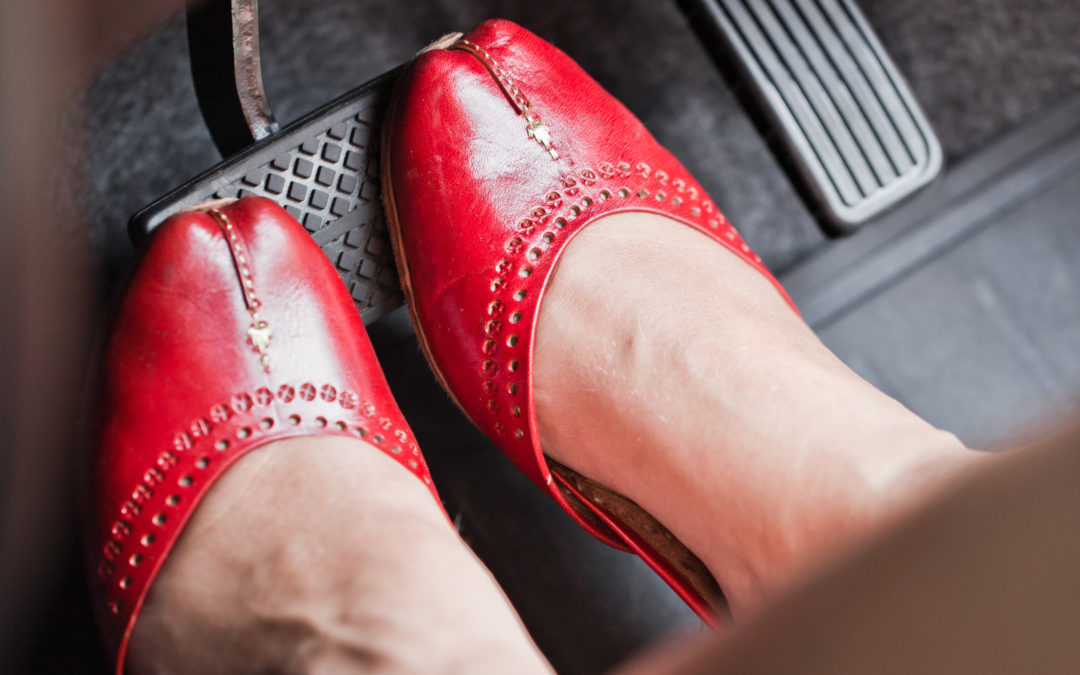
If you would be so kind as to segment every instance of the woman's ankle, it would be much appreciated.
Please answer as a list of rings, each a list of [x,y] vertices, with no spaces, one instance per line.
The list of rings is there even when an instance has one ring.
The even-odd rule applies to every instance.
[[[737,612],[798,572],[805,563],[843,541],[910,503],[920,481],[934,482],[939,473],[951,474],[968,454],[955,438],[930,426],[858,377],[825,348],[761,274],[726,250],[680,224],[646,214],[622,214],[590,226],[566,250],[542,304],[534,363],[534,394],[544,450],[558,461],[638,502],[702,558],[724,588]]]

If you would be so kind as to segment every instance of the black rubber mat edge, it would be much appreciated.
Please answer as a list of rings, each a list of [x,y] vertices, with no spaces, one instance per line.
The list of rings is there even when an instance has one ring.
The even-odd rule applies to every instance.
[[[932,188],[863,229],[853,237],[824,246],[780,277],[811,327],[822,329],[930,260],[953,247],[994,219],[991,217],[1020,199],[1050,188],[1075,165],[1080,164],[1080,93],[1073,96],[1007,133],[957,164]]]

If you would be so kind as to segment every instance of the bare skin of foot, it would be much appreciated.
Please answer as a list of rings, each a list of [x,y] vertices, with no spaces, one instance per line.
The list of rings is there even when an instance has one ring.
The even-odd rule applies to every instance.
[[[978,458],[949,433],[937,430],[859,378],[826,349],[767,281],[741,260],[701,234],[658,216],[632,213],[605,217],[578,235],[565,251],[542,303],[534,363],[534,386],[542,444],[549,456],[638,502],[703,559],[722,587],[737,617],[751,612],[829,556],[912,511]],[[551,672],[492,578],[452,530],[422,485],[393,461],[357,440],[322,437],[282,441],[260,448],[238,462],[214,487],[195,513],[150,593],[133,635],[131,661],[136,672]]]
[[[719,637],[687,636],[657,648],[619,670],[620,675],[688,675],[712,673],[797,673],[811,675],[941,673],[1080,673],[1080,646],[1075,629],[1080,623],[1080,539],[1072,535],[1080,526],[1080,409],[1070,416],[1022,447],[992,456],[907,518],[866,538],[851,552],[776,599],[757,616]]]
[[[358,440],[324,435],[269,443],[242,458],[218,481],[198,507],[153,586],[134,630],[129,663],[136,673],[551,673],[550,669],[488,571],[466,547],[419,480],[379,450]]]
[[[722,587],[737,619],[847,543],[903,515],[981,455],[967,450],[952,434],[938,430],[858,377],[826,348],[765,278],[735,255],[690,228],[653,214],[629,213],[606,217],[584,229],[566,248],[542,302],[535,349],[534,388],[542,446],[550,457],[636,501],[701,558]]]

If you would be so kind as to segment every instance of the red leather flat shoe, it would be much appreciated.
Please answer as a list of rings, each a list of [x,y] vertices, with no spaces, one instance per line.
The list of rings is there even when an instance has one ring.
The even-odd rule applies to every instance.
[[[271,441],[305,435],[330,434],[358,437],[382,449],[425,483],[438,502],[424,459],[390,392],[353,301],[330,262],[298,223],[275,203],[257,196],[173,216],[153,233],[121,302],[105,352],[101,405],[96,438],[94,509],[88,540],[95,605],[106,640],[121,673],[132,628],[149,589],[189,517],[213,483],[240,457]]]
[[[598,218],[618,212],[645,211],[666,216],[706,234],[772,280],[771,275],[689,173],[646,130],[638,120],[558,49],[511,22],[491,19],[466,35],[450,35],[421,52],[401,78],[384,127],[383,193],[399,269],[420,344],[437,377],[466,414],[540,487],[548,492],[579,524],[606,543],[638,553],[704,619],[714,626],[726,611],[718,586],[701,561],[636,504],[546,457],[539,443],[532,388],[532,354],[539,304],[560,254],[575,235]]]

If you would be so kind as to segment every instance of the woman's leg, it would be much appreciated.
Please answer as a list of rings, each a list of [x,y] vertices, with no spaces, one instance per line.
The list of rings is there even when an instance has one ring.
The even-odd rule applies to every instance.
[[[246,672],[315,673],[374,672],[505,673],[551,672],[491,576],[462,542],[419,480],[382,452],[358,440],[325,436],[284,440],[267,445],[242,458],[213,487],[192,518],[150,592],[147,603],[135,625],[130,661],[134,673],[229,673]]]
[[[995,457],[904,522],[871,538],[864,546],[721,639],[696,638],[670,644],[639,659],[620,672],[626,675],[669,673],[868,673],[1080,673],[1080,643],[1075,634],[1080,621],[1080,518],[1080,424],[1075,423],[1033,446]]]
[[[542,444],[550,456],[638,502],[701,558],[721,584],[737,618],[860,534],[876,530],[921,503],[960,468],[979,460],[952,435],[931,426],[860,378],[838,360],[791,310],[769,282],[733,254],[692,229],[655,215],[633,213],[611,216],[590,226],[568,245],[542,303],[536,347],[534,386]]]

